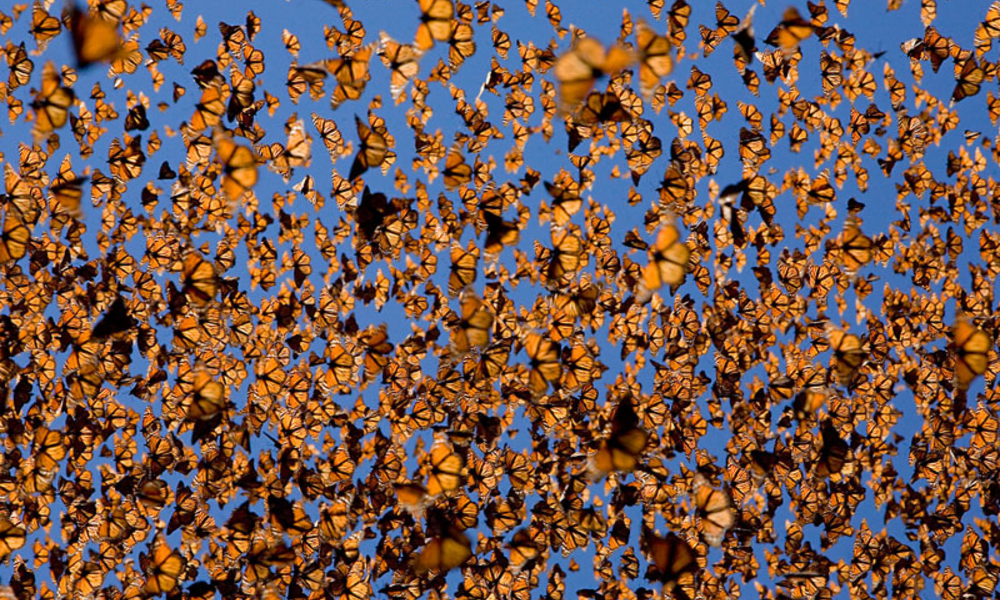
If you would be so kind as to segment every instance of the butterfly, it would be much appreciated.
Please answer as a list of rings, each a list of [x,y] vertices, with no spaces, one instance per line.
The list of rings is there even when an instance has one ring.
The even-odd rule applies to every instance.
[[[799,44],[813,34],[814,28],[812,24],[804,19],[795,7],[789,7],[784,12],[781,21],[772,31],[765,40],[766,44],[778,47],[785,51],[789,51],[797,48]]]
[[[49,41],[58,35],[61,31],[62,25],[59,19],[48,12],[41,2],[36,1],[33,6],[32,13],[32,18],[30,31],[39,47],[39,50],[45,50]]]
[[[674,45],[682,45],[686,38],[686,28],[689,23],[691,12],[691,6],[684,0],[675,0],[668,13],[668,32]]]
[[[419,61],[423,53],[419,48],[406,44],[401,44],[382,32],[379,39],[378,54],[382,62],[390,71],[390,92],[396,104],[402,102],[404,93],[407,85],[417,74],[419,70]]]
[[[34,63],[28,56],[24,43],[22,42],[19,46],[7,48],[6,57],[9,70],[8,86],[11,91],[29,83],[32,74],[34,70]]]
[[[372,43],[337,59],[330,59],[323,61],[323,66],[336,80],[338,84],[331,97],[331,107],[336,108],[346,100],[355,100],[361,97],[370,78],[370,64],[371,56],[375,52],[377,45]]]
[[[536,394],[543,394],[547,389],[549,384],[558,381],[562,374],[562,366],[560,362],[560,346],[538,332],[531,332],[524,343],[526,352],[530,360],[529,386]]]
[[[463,295],[460,303],[461,309],[460,321],[453,331],[452,336],[452,344],[455,351],[460,354],[464,354],[473,348],[485,348],[490,342],[490,333],[494,320],[493,314],[489,310],[487,305],[474,293],[468,291]]]
[[[648,100],[659,85],[661,79],[671,73],[674,66],[674,60],[672,56],[673,45],[669,37],[658,35],[644,20],[639,20],[635,30],[639,66],[640,88],[644,97]]]
[[[672,591],[679,585],[685,586],[693,584],[692,573],[698,569],[695,551],[689,544],[680,537],[672,532],[662,538],[644,526],[640,540],[644,555],[648,557],[650,564],[645,577],[650,580],[663,582],[665,591]]]
[[[638,467],[640,458],[645,450],[650,437],[649,433],[641,426],[641,421],[636,413],[630,396],[626,395],[620,400],[612,418],[610,435],[602,442],[596,454],[591,457],[590,469],[595,477],[602,477],[614,471],[631,472]]]
[[[93,327],[92,334],[93,338],[107,338],[130,330],[134,328],[138,325],[138,321],[132,317],[129,312],[124,296],[118,296],[108,308],[105,314]]]
[[[535,559],[541,554],[541,550],[528,529],[519,529],[514,534],[507,546],[509,553],[509,560],[512,570],[519,572]]]
[[[417,483],[411,482],[397,482],[393,487],[397,503],[405,510],[411,514],[419,517],[432,502],[432,498],[425,487]]]
[[[69,10],[69,29],[72,35],[73,47],[78,68],[85,68],[95,63],[102,62],[109,62],[123,59],[128,54],[118,33],[117,22],[93,17],[72,3]]]
[[[823,478],[828,478],[832,475],[838,475],[843,471],[850,454],[850,446],[838,434],[836,430],[828,421],[824,421],[821,430],[822,444],[816,466],[816,476]]]
[[[687,270],[687,265],[690,254],[688,247],[681,241],[679,232],[675,225],[667,224],[661,228],[656,240],[649,250],[649,264],[643,269],[636,300],[641,303],[648,302],[654,293],[664,285],[677,285],[683,281]]]
[[[352,165],[349,175],[351,181],[355,180],[371,167],[380,167],[388,155],[388,144],[384,135],[366,124],[356,115],[355,120],[360,143],[360,148]]]
[[[25,256],[31,235],[31,231],[28,227],[17,215],[14,211],[7,211],[4,217],[3,231],[0,235],[0,264],[4,264],[21,259]]]
[[[419,0],[419,8],[421,13],[420,22],[416,33],[415,44],[419,50],[424,51],[431,49],[437,41],[444,42],[451,39],[453,19],[455,12],[455,8],[452,0]]]
[[[476,47],[474,40],[474,33],[471,25],[462,21],[452,21],[451,31],[448,39],[449,47],[449,67],[452,71],[456,71],[463,63],[475,53]]]
[[[712,546],[719,547],[726,533],[734,524],[735,518],[730,497],[726,491],[714,488],[701,473],[695,475],[692,487],[692,496],[699,519],[699,525],[704,539]]]
[[[171,549],[163,539],[158,536],[155,541],[151,552],[147,558],[145,592],[152,595],[172,592],[177,586],[179,580],[185,568],[185,562],[182,556]]]
[[[199,253],[195,251],[188,254],[183,262],[182,275],[183,293],[198,306],[204,306],[211,302],[218,290],[218,279],[214,266]]]
[[[465,564],[473,555],[471,542],[463,531],[454,526],[449,526],[441,536],[433,538],[426,544],[414,558],[412,565],[414,572],[418,574],[424,574],[430,571],[445,572]]]
[[[951,97],[952,102],[957,102],[974,95],[978,94],[985,77],[985,73],[982,67],[978,65],[974,57],[970,56],[962,62],[956,64],[956,84]]]
[[[617,45],[606,51],[603,45],[595,39],[587,37],[577,39],[569,51],[560,56],[554,67],[554,74],[559,85],[560,109],[564,115],[569,114],[587,97],[597,79],[605,75],[612,75],[634,63],[634,54],[623,46]]]
[[[61,77],[56,71],[53,63],[47,62],[43,70],[42,85],[31,105],[36,115],[35,130],[40,136],[45,136],[62,127],[66,124],[69,118],[69,110],[75,102],[76,98],[72,89],[61,85]]]
[[[846,270],[850,273],[854,273],[861,267],[867,264],[873,259],[874,249],[873,241],[862,233],[856,223],[850,221],[846,226],[840,242],[841,260]]]
[[[952,344],[955,361],[954,369],[956,385],[962,390],[968,389],[972,381],[977,377],[985,373],[989,364],[988,355],[993,343],[990,335],[974,325],[970,319],[962,318],[957,321],[952,330]]]
[[[445,167],[442,173],[444,180],[444,185],[447,190],[454,190],[461,186],[469,183],[472,179],[472,168],[465,162],[465,158],[460,145],[456,144],[448,153],[445,163]]]
[[[248,147],[234,142],[231,136],[217,132],[213,140],[216,152],[223,167],[222,190],[231,201],[237,201],[248,191],[252,190],[258,181],[257,164],[257,159],[253,151]]]
[[[830,345],[834,352],[836,378],[840,384],[849,387],[858,369],[864,361],[866,354],[863,348],[861,339],[855,334],[848,333],[836,328],[831,328],[828,334],[830,341]]]
[[[212,421],[225,409],[226,403],[223,384],[212,376],[208,371],[201,370],[195,374],[193,384],[193,397],[187,411],[187,418],[193,421]]]
[[[465,458],[445,442],[436,442],[430,453],[430,471],[426,488],[428,494],[432,497],[438,496],[442,494],[454,492],[464,487]]]

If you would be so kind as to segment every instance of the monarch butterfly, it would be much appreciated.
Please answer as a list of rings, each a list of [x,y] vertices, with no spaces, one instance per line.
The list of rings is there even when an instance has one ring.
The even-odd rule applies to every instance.
[[[124,127],[126,131],[140,130],[143,131],[149,128],[150,124],[147,117],[145,108],[140,102],[134,106],[130,108],[125,120]]]
[[[452,71],[456,70],[470,57],[475,53],[476,47],[473,37],[474,33],[472,27],[468,23],[457,21],[452,21],[452,28],[448,39],[449,45],[449,66]]]
[[[624,108],[619,97],[611,92],[594,92],[589,93],[585,102],[581,104],[574,117],[575,122],[584,125],[591,125],[609,122],[625,122],[632,118],[628,111]]]
[[[0,236],[0,264],[5,264],[12,261],[16,261],[24,257],[27,251],[27,246],[31,236],[31,231],[12,211],[8,211],[5,217],[3,232]]]
[[[841,261],[848,273],[855,273],[859,268],[872,260],[873,254],[873,244],[871,240],[861,232],[856,223],[851,222],[846,225],[844,233],[841,239],[840,247],[841,253]]]
[[[141,145],[141,136],[131,137],[124,135],[124,144],[116,138],[111,143],[108,153],[108,163],[112,174],[124,181],[128,181],[137,177],[141,174],[146,158]]]
[[[634,63],[633,54],[623,46],[616,45],[606,52],[602,44],[593,38],[583,37],[577,39],[571,49],[560,57],[555,63],[554,74],[559,84],[560,108],[564,115],[570,114],[587,96],[597,79],[604,75],[612,75]]]
[[[117,30],[117,21],[111,21],[93,18],[74,4],[70,5],[69,18],[69,28],[72,36],[73,46],[78,68],[85,68],[93,63],[120,60],[127,52],[123,45]]]
[[[298,501],[292,502],[273,494],[267,496],[267,507],[270,514],[271,525],[279,531],[283,531],[295,536],[303,534],[312,530],[313,526],[310,518]]]
[[[415,482],[396,482],[393,487],[397,503],[406,511],[415,516],[420,516],[430,504],[432,499],[425,487]]]
[[[467,184],[472,180],[472,169],[465,161],[465,157],[462,151],[460,144],[455,144],[449,151],[446,158],[445,167],[442,173],[444,180],[445,188],[450,191],[454,190],[460,186]]]
[[[731,499],[726,491],[712,487],[706,478],[699,473],[695,475],[692,488],[692,494],[699,520],[701,531],[707,543],[719,548],[727,531],[733,526],[735,519]]]
[[[470,376],[473,383],[480,384],[487,381],[492,385],[504,372],[507,366],[512,344],[512,339],[491,344],[485,351],[481,352],[478,362],[472,366],[472,372],[465,375]]]
[[[371,167],[380,167],[388,154],[388,143],[384,135],[364,123],[356,114],[355,121],[360,143],[360,149],[352,165],[348,178],[353,181],[359,177]]]
[[[649,250],[649,264],[643,269],[636,300],[641,303],[649,302],[653,293],[665,285],[676,285],[682,282],[686,273],[690,253],[688,247],[680,239],[680,235],[675,225],[667,223],[660,231],[654,244]]]
[[[493,315],[483,301],[475,293],[466,293],[461,301],[461,318],[452,335],[452,343],[456,352],[460,354],[464,354],[474,347],[483,348],[489,344],[490,338],[490,331],[494,321]]]
[[[697,96],[705,96],[711,89],[713,84],[711,75],[702,71],[697,66],[692,65],[691,70],[691,74],[687,82],[687,89],[693,89]]]
[[[107,338],[132,329],[137,326],[138,322],[130,314],[123,296],[118,296],[115,300],[108,308],[106,313],[95,325],[92,330],[92,337],[100,339]]]
[[[977,327],[967,318],[960,318],[952,329],[955,361],[954,371],[956,384],[960,390],[967,390],[974,379],[986,372],[989,363],[988,355],[993,343],[990,335]]]
[[[636,37],[639,67],[640,91],[648,101],[659,84],[661,79],[672,72],[674,64],[672,53],[673,43],[665,36],[658,35],[644,20],[639,20],[636,29]]]
[[[782,20],[769,35],[764,42],[768,45],[775,46],[787,51],[795,49],[799,44],[810,36],[814,30],[812,23],[803,19],[796,7],[788,7],[783,14]]]
[[[59,19],[48,12],[41,2],[36,1],[33,6],[32,15],[31,32],[39,47],[40,51],[45,49],[49,41],[61,32],[62,25]]]
[[[314,100],[322,98],[325,81],[328,73],[321,63],[316,63],[304,65],[300,65],[293,60],[289,67],[286,83],[287,92],[293,103],[298,103],[300,96],[308,91],[310,96]]]
[[[276,142],[266,146],[259,147],[258,152],[268,163],[268,168],[281,175],[284,181],[288,182],[292,175],[294,167],[301,166],[308,166],[311,160],[311,146],[312,138],[306,133],[303,122],[299,120],[295,120],[286,125],[288,136],[287,144],[283,145]]]
[[[849,457],[850,448],[847,442],[840,438],[835,428],[828,421],[824,421],[821,431],[822,443],[819,459],[816,465],[816,475],[821,478],[827,478],[842,472]]]
[[[182,556],[172,550],[163,539],[157,538],[151,554],[148,559],[148,565],[146,569],[147,576],[144,591],[151,595],[157,595],[163,593],[170,593],[177,587],[178,581],[185,569],[185,562]]]
[[[507,546],[509,550],[509,561],[513,571],[519,572],[531,561],[535,559],[541,554],[541,550],[528,529],[518,529],[514,534]]]
[[[662,155],[662,143],[659,138],[650,134],[642,129],[639,133],[635,142],[626,152],[626,157],[627,163],[630,169],[630,176],[634,185],[638,185],[643,174],[645,174],[652,165],[656,158]]]
[[[161,30],[160,38],[154,40],[146,46],[146,51],[151,61],[157,62],[164,61],[169,58],[172,57],[179,61],[183,61],[186,51],[186,47],[181,36],[167,29]],[[248,56],[245,50],[244,57]]]
[[[218,133],[213,140],[216,151],[223,166],[222,190],[231,201],[237,201],[248,191],[256,185],[258,179],[256,155],[249,147],[235,143],[229,135]]]
[[[212,301],[218,291],[218,279],[213,265],[198,252],[191,252],[185,258],[182,269],[182,292],[199,307],[205,306]]]
[[[444,42],[450,39],[452,32],[452,24],[455,11],[452,0],[419,0],[419,8],[421,12],[420,23],[416,32],[415,41],[416,47],[423,51],[429,50],[437,41]]]
[[[406,86],[417,74],[419,69],[419,60],[422,55],[422,51],[412,45],[399,43],[388,36],[385,32],[381,32],[380,37],[378,54],[382,62],[390,71],[390,91],[396,105],[402,102]]]
[[[824,94],[829,97],[843,84],[843,64],[840,59],[825,52],[820,55],[820,65],[822,77],[822,83]],[[895,100],[892,104],[896,105]],[[905,87],[903,89],[905,94]]]
[[[412,565],[415,573],[422,575],[432,570],[441,572],[445,572],[462,565],[471,558],[473,554],[471,542],[463,531],[454,526],[449,526],[442,536],[433,538],[424,547],[415,557]]]
[[[43,67],[43,74],[42,85],[31,105],[36,113],[35,131],[41,136],[45,136],[64,126],[69,118],[69,108],[75,103],[75,95],[72,89],[62,86],[60,74],[56,72],[54,64],[50,61]]]
[[[741,159],[745,164],[752,165],[757,165],[769,159],[771,154],[764,136],[759,132],[741,128],[740,133],[740,139],[739,154]]]
[[[395,347],[388,340],[388,333],[384,325],[379,327],[372,327],[358,335],[358,339],[363,345],[365,349],[364,370],[365,380],[370,380],[383,373],[389,361],[389,355]]]
[[[672,532],[663,537],[658,536],[651,530],[644,526],[640,541],[643,552],[651,562],[646,574],[646,579],[663,582],[665,591],[673,590],[678,584],[683,585],[692,580],[691,573],[697,569],[696,555],[694,549],[683,539]]]
[[[561,285],[565,277],[574,274],[580,267],[583,261],[583,243],[580,237],[566,229],[558,228],[552,231],[553,248],[550,254],[546,270],[551,285]]]
[[[553,199],[552,209],[553,221],[556,225],[564,225],[579,211],[583,204],[583,200],[580,193],[580,185],[566,171],[560,171],[554,183],[545,182],[546,189]]]
[[[187,418],[193,421],[211,421],[224,410],[226,403],[224,392],[224,386],[207,371],[201,371],[196,374],[194,382],[194,395],[187,411]]]
[[[625,395],[619,402],[612,419],[610,435],[601,444],[597,452],[590,461],[590,467],[593,475],[602,477],[614,471],[631,472],[636,468],[649,440],[649,433],[641,427],[640,419],[636,413],[630,396]]]
[[[17,48],[8,48],[6,53],[7,63],[9,68],[8,87],[11,91],[28,84],[34,69],[34,63],[28,56],[24,43],[22,42]]]
[[[376,48],[376,44],[372,43],[338,59],[330,59],[323,62],[323,66],[337,80],[338,84],[331,97],[331,107],[336,108],[346,100],[355,100],[360,98],[370,77],[370,63],[371,57]]]
[[[974,57],[970,56],[963,62],[956,64],[956,84],[951,97],[952,102],[957,102],[974,95],[978,94],[985,77],[985,71],[979,66]]]
[[[525,341],[525,349],[530,359],[529,387],[537,394],[543,394],[550,383],[559,381],[562,374],[562,367],[560,363],[560,345],[536,332],[531,332]]]
[[[686,28],[689,23],[691,12],[691,6],[684,0],[675,0],[668,13],[668,32],[674,45],[680,47],[686,38]]]
[[[490,213],[485,213],[484,218],[486,225],[486,239],[484,245],[484,251],[489,255],[496,255],[506,246],[514,246],[520,240],[520,223],[517,221],[508,221]]]
[[[464,481],[465,460],[463,456],[447,444],[443,442],[436,442],[430,453],[430,472],[428,476],[427,492],[432,498],[445,493],[453,492],[463,487]]]
[[[925,30],[925,34],[922,44],[917,44],[929,58],[932,64],[933,71],[937,73],[943,62],[951,56],[953,44],[951,39],[941,35],[935,27],[930,26]]]

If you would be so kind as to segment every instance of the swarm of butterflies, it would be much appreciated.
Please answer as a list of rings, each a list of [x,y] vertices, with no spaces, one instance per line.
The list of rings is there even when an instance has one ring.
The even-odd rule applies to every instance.
[[[718,3],[653,0],[624,9],[619,23],[563,21],[575,2],[415,0],[386,20],[382,3],[298,0],[282,8],[294,32],[248,11],[209,28],[196,2],[37,1],[0,7],[5,64],[0,245],[0,598],[210,598],[556,600],[651,599],[1000,598],[1000,462],[996,287],[1000,258],[998,50],[1000,2],[950,2],[964,30],[938,20],[936,0],[864,6],[904,36],[891,44],[853,34],[850,0]],[[316,137],[329,157],[312,156]]]

